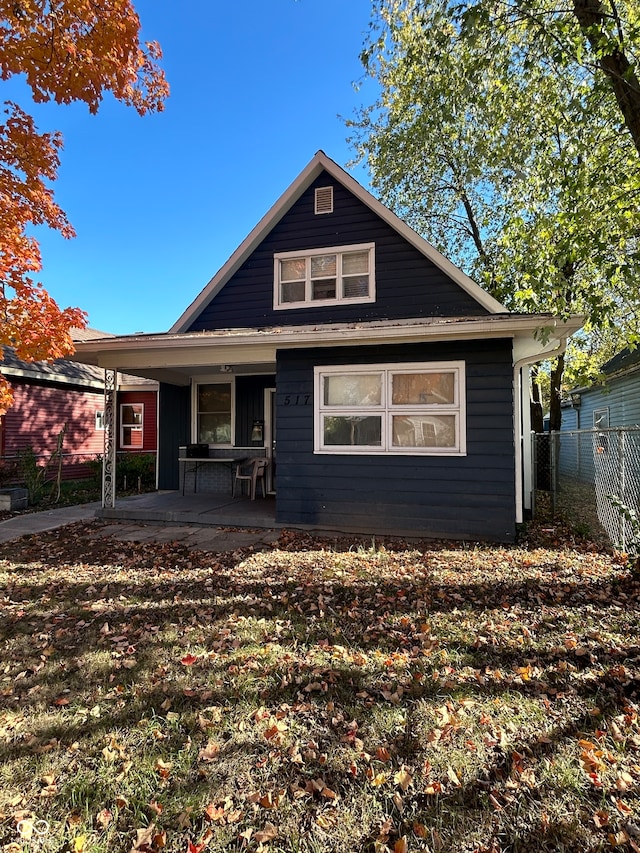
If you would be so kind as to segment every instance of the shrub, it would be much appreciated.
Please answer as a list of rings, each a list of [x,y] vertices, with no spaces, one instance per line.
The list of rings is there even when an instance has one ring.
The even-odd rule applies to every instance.
[[[42,498],[47,474],[47,465],[38,463],[39,458],[35,453],[32,447],[29,446],[19,452],[18,457],[19,474],[24,483],[29,495],[29,503],[33,505],[39,503]]]
[[[147,453],[126,453],[118,454],[116,466],[116,488],[124,490],[148,489],[155,487],[155,455]]]
[[[97,483],[101,483],[102,473],[102,469],[103,459],[102,455],[99,454],[93,459],[88,460],[86,464],[91,472],[92,477]]]
[[[154,453],[132,453],[122,452],[117,454],[116,467],[116,489],[126,491],[155,489],[155,466],[156,458]],[[102,476],[103,456],[99,454],[86,463],[92,474],[94,481],[100,485]]]

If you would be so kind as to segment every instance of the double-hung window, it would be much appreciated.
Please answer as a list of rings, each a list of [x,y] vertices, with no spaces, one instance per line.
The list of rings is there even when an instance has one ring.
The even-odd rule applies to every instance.
[[[232,445],[232,403],[233,399],[232,386],[231,382],[199,383],[196,390],[196,405],[197,409],[196,422],[196,442],[215,445]]]
[[[123,448],[142,449],[143,445],[143,432],[144,404],[139,403],[137,404],[122,404],[120,407],[120,446]]]
[[[354,246],[313,250],[302,252],[277,253],[274,257],[274,275],[275,283],[274,308],[281,309],[348,303],[372,302],[375,298],[375,264],[373,243]]]
[[[315,453],[354,454],[466,455],[465,373],[464,362],[427,363],[319,367],[315,368]]]

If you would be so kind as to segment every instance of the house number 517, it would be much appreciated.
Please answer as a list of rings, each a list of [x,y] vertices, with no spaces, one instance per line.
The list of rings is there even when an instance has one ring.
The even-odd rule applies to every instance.
[[[297,405],[308,405],[310,401],[310,394],[301,394],[293,395],[287,394],[284,398],[284,406]]]

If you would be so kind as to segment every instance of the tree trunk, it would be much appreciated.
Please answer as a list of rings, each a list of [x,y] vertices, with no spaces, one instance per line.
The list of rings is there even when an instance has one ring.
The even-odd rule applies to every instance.
[[[583,34],[588,41],[594,53],[596,62],[611,84],[617,102],[625,123],[632,136],[636,148],[640,155],[640,83],[632,65],[626,55],[621,44],[609,46],[611,42],[606,35],[604,24],[607,17],[612,17],[607,12],[601,0],[573,0],[574,13]]]
[[[537,378],[539,370],[539,365],[534,365],[531,370],[531,428],[534,433],[542,433],[544,428],[543,412],[543,408],[540,387]]]
[[[561,388],[564,369],[564,354],[561,354],[552,364],[550,382],[550,412],[549,429],[552,431],[560,430],[561,424]]]

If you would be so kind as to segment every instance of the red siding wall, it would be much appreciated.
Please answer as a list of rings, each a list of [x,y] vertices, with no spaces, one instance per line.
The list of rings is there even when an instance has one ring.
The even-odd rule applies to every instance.
[[[103,452],[104,431],[95,429],[95,413],[103,409],[103,392],[94,393],[82,389],[74,390],[27,384],[14,383],[14,404],[2,420],[2,454],[10,458],[31,445],[36,455],[46,462],[56,448],[58,435],[66,423],[67,425],[63,446],[63,452],[67,458],[65,473],[67,477],[87,476],[89,469],[79,464]]]
[[[124,404],[138,404],[142,403],[144,406],[143,417],[143,437],[142,446],[135,449],[147,452],[155,452],[157,448],[157,416],[156,409],[157,393],[153,391],[146,392],[142,391],[119,392],[117,396],[118,414],[119,419],[120,407]],[[117,449],[120,450],[120,429],[118,423]],[[131,447],[126,449],[133,450]]]
[[[57,437],[66,422],[67,426],[64,442],[64,452],[95,454],[103,451],[103,431],[95,429],[95,412],[103,410],[103,392],[93,393],[83,390],[71,390],[16,383],[13,387],[14,395],[14,404],[3,419],[3,454],[10,455],[30,445],[36,454],[49,454],[56,449]]]
[[[3,418],[1,424],[0,455],[10,458],[30,446],[42,462],[46,462],[56,448],[57,438],[65,423],[67,424],[63,447],[65,458],[65,478],[89,476],[90,470],[83,463],[104,452],[104,431],[95,429],[96,413],[104,410],[104,398],[103,391],[92,392],[85,389],[75,389],[45,386],[25,383],[13,383],[14,404]],[[129,391],[117,393],[117,404],[118,416],[122,404],[140,403],[144,405],[141,452],[155,452],[157,448],[157,393],[153,391]],[[118,423],[116,449],[120,450],[120,431]]]

